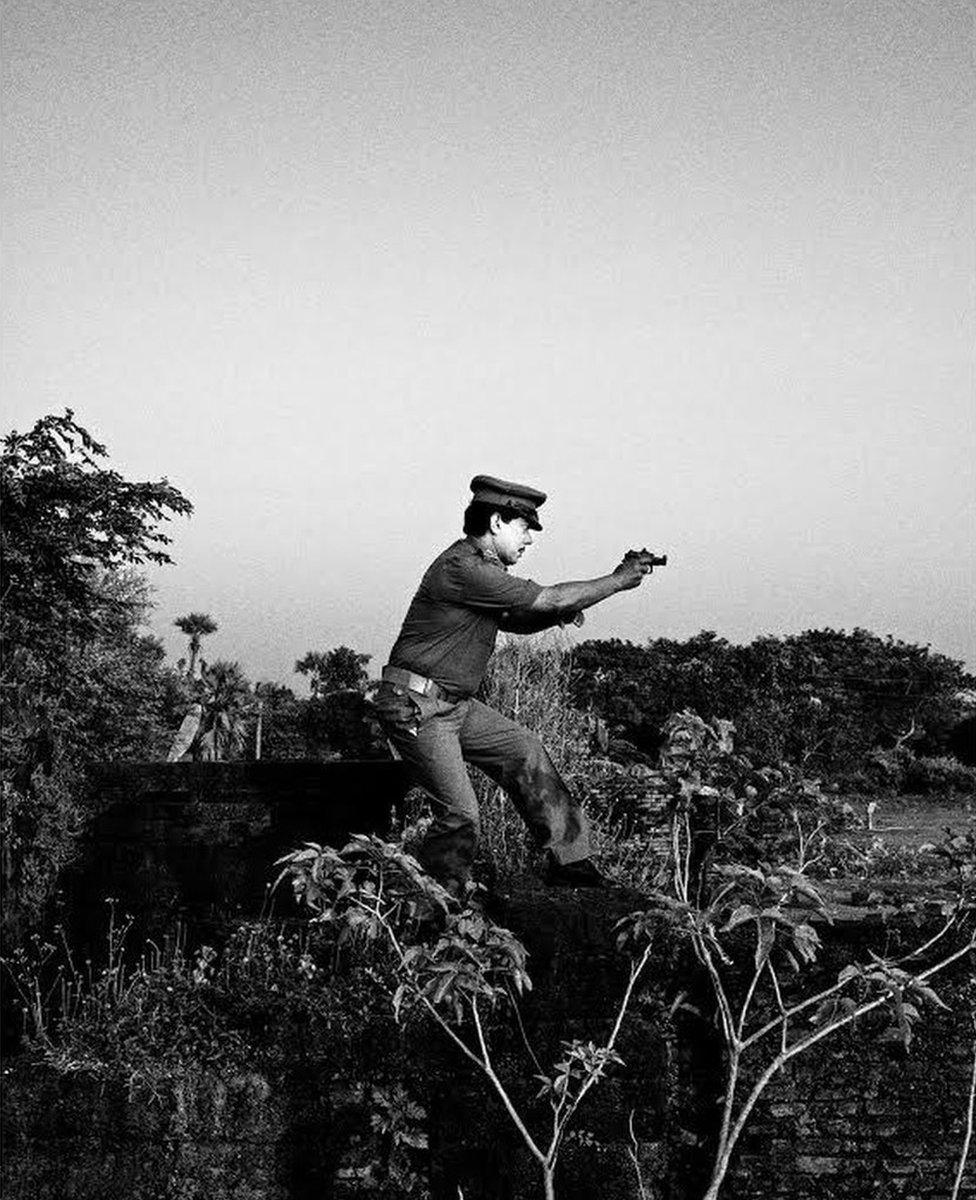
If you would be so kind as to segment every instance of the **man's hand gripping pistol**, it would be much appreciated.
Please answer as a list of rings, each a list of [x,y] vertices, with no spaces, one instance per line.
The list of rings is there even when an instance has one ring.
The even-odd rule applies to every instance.
[[[668,561],[667,555],[657,555],[645,548],[639,550],[631,549],[624,556],[625,560],[638,560],[641,565],[648,567],[648,574],[656,566],[666,566]]]
[[[642,581],[644,576],[651,573],[655,566],[663,566],[667,564],[667,555],[658,555],[644,548],[640,550],[630,549],[613,573],[620,579],[620,586],[624,589],[636,588]]]

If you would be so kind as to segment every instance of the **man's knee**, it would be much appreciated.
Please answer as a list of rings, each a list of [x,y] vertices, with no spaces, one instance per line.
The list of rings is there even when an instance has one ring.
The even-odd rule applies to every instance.
[[[543,744],[536,736],[527,733],[525,737],[519,740],[514,758],[513,777],[519,781],[534,788],[555,786],[561,790],[565,787],[551,757]]]
[[[523,729],[517,736],[512,739],[509,752],[510,761],[519,767],[526,768],[533,768],[550,763],[549,756],[542,743],[537,736]]]

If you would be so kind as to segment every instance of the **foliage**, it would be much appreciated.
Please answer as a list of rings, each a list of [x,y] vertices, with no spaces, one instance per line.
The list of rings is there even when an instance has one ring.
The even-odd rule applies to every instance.
[[[318,760],[388,758],[389,751],[382,735],[372,728],[366,694],[369,681],[366,667],[371,658],[344,645],[326,651],[310,651],[295,664],[295,672],[309,677],[311,693],[310,699],[298,699],[289,691],[263,697],[267,738],[262,752],[264,757],[278,760],[301,758]]]
[[[179,630],[189,637],[189,661],[186,668],[187,675],[192,678],[195,674],[202,638],[216,632],[218,628],[217,624],[209,614],[205,613],[192,612],[175,619],[174,624]]]
[[[269,920],[245,921],[236,927],[220,950],[202,944],[190,952],[180,927],[160,945],[149,941],[137,962],[131,962],[131,920],[116,920],[114,902],[108,901],[109,921],[99,967],[89,959],[80,967],[60,927],[52,943],[34,936],[2,962],[22,1007],[28,1045],[58,1070],[82,1070],[127,1081],[131,1089],[144,1088],[159,1098],[165,1086],[189,1068],[225,1070],[241,1066],[269,1068],[287,1047],[289,1037],[304,1045],[313,1032],[332,1060],[345,1056],[347,1068],[362,1072],[367,1064],[352,1059],[363,1048],[357,1041],[379,1014],[369,994],[337,965],[333,939],[314,926],[297,930]]]
[[[904,777],[901,790],[916,794],[928,794],[937,793],[942,795],[956,793],[976,797],[976,768],[966,766],[950,755],[914,755],[908,757],[904,765]]]
[[[957,897],[944,905],[944,923],[936,934],[899,960],[872,954],[870,963],[846,965],[831,986],[804,988],[803,974],[817,961],[821,947],[819,928],[831,922],[830,908],[808,869],[822,848],[823,824],[807,828],[797,809],[793,852],[775,835],[753,843],[748,834],[754,814],[769,807],[770,796],[744,780],[752,765],[734,752],[731,723],[686,712],[668,719],[658,787],[667,795],[671,834],[671,886],[652,892],[650,905],[621,924],[621,946],[632,953],[650,937],[663,915],[675,935],[686,942],[706,976],[725,1048],[725,1078],[721,1122],[706,1200],[715,1200],[723,1184],[732,1154],[757,1101],[772,1078],[797,1056],[846,1026],[876,1011],[887,1016],[880,1037],[909,1046],[925,1005],[942,1005],[929,980],[976,948],[971,918],[975,907],[972,836],[951,838],[943,852],[956,869]],[[804,783],[782,770],[769,780],[772,792],[805,792]],[[744,854],[763,848],[770,858],[744,862]]]
[[[20,792],[9,779],[2,779],[0,801],[0,849],[4,882],[3,939],[5,946],[21,942],[29,929],[38,926],[45,905],[53,893],[58,874],[72,859],[78,831],[84,817],[81,793],[83,785],[79,773],[59,755],[49,771],[37,771],[28,792]]]
[[[195,694],[202,708],[201,721],[194,753],[205,760],[229,760],[241,756],[248,729],[248,722],[253,709],[251,687],[239,663],[219,659],[211,664],[202,666]]]
[[[603,792],[594,785],[596,767],[594,758],[595,720],[574,708],[570,700],[572,654],[567,643],[554,633],[531,638],[519,637],[504,641],[492,659],[479,697],[505,716],[520,723],[540,739],[569,785],[590,801],[591,815],[598,810]],[[481,836],[479,851],[482,866],[492,878],[501,873],[515,875],[532,867],[537,853],[524,824],[504,792],[486,776],[478,775],[474,780],[481,813]]]
[[[311,690],[313,698],[322,698],[332,693],[345,690],[364,692],[368,682],[367,666],[371,656],[359,653],[343,644],[326,652],[310,651],[295,664],[295,672],[309,677]]]
[[[105,616],[105,596],[100,584],[103,572],[147,562],[164,563],[172,561],[165,549],[171,539],[157,528],[172,514],[189,514],[193,506],[165,479],[155,482],[131,482],[99,463],[108,452],[74,421],[71,409],[62,416],[49,415],[37,421],[26,435],[13,431],[4,439],[0,473],[0,500],[4,513],[2,533],[3,595],[2,631],[5,647],[23,647],[52,674],[60,669],[65,638],[89,638],[99,633]]]
[[[150,759],[162,756],[174,718],[187,702],[180,678],[165,665],[162,645],[142,629],[149,607],[148,587],[140,577],[127,571],[104,574],[92,582],[92,603],[99,602],[98,633],[84,639],[67,638],[61,649],[60,671],[54,680],[41,661],[25,649],[16,651],[7,664],[3,721],[0,737],[4,764],[0,832],[3,840],[4,932],[9,936],[36,920],[61,868],[68,863],[88,804],[84,771],[88,762]]]
[[[262,743],[261,756],[263,760],[278,761],[298,760],[315,756],[309,753],[307,742],[302,726],[306,702],[298,699],[290,688],[275,682],[261,681],[254,686],[254,696],[261,715],[262,731]]]
[[[422,1173],[424,1152],[428,1151],[428,1138],[425,1127],[426,1111],[400,1083],[390,1087],[372,1087],[371,1092],[373,1107],[370,1126],[381,1141],[380,1151],[381,1173],[383,1180],[396,1187],[398,1196],[426,1194],[425,1182]]]
[[[517,998],[532,986],[525,969],[526,951],[512,933],[494,924],[476,907],[460,907],[447,891],[423,872],[418,863],[399,846],[371,837],[356,836],[341,852],[310,843],[282,859],[282,877],[290,880],[297,898],[312,911],[314,921],[339,928],[339,943],[360,942],[385,949],[397,985],[393,988],[383,979],[398,1023],[419,1017],[430,1019],[491,1085],[538,1166],[546,1200],[555,1196],[554,1173],[568,1128],[582,1100],[610,1066],[621,1061],[614,1048],[637,981],[651,954],[649,940],[633,957],[628,984],[607,1042],[601,1047],[578,1039],[562,1043],[563,1058],[547,1073],[540,1070],[538,1099],[547,1098],[551,1109],[548,1142],[535,1137],[497,1072],[489,1044],[487,1016],[517,1010]]]
[[[389,758],[390,753],[382,734],[373,729],[366,699],[361,692],[348,689],[319,698],[299,698],[289,689],[278,684],[259,683],[253,692],[262,712],[262,758],[275,761]]]
[[[84,805],[84,763],[91,759],[150,757],[161,749],[177,687],[164,665],[161,645],[141,629],[149,603],[146,586],[131,569],[141,563],[167,563],[169,538],[158,527],[173,514],[189,514],[191,504],[167,482],[130,482],[100,462],[108,453],[66,412],[44,417],[26,434],[12,432],[4,439],[0,477],[2,512],[2,698],[3,810],[0,825],[4,838],[4,934],[18,936],[25,921],[35,920],[59,868],[68,860]]]
[[[60,930],[51,943],[33,937],[4,960],[5,986],[20,1000],[26,1036],[26,1059],[68,1075],[82,1072],[106,1084],[123,1084],[131,1097],[170,1110],[193,1081],[223,1083],[241,1075],[283,1087],[294,1071],[300,1081],[312,1062],[317,1076],[329,1079],[331,1101],[357,1117],[361,1132],[347,1150],[364,1185],[381,1197],[427,1196],[425,1113],[417,1102],[403,1045],[388,1003],[372,981],[383,965],[358,958],[356,970],[347,969],[348,952],[339,952],[330,928],[264,919],[239,923],[219,950],[205,944],[190,948],[179,926],[160,945],[148,941],[135,963],[131,922],[115,920],[115,905],[109,901],[105,945],[96,962],[80,962]]]
[[[642,750],[655,752],[661,743],[661,729],[670,712],[692,709],[707,719],[722,716],[734,720],[743,747],[766,761],[781,761],[830,775],[862,772],[871,752],[902,746],[922,754],[942,754],[963,711],[959,697],[972,681],[960,663],[922,647],[856,629],[851,633],[823,628],[784,638],[762,637],[747,645],[734,645],[707,630],[684,642],[656,638],[643,647],[615,640],[584,642],[574,652],[574,698],[578,707],[595,710],[609,724],[611,733],[624,736]]]

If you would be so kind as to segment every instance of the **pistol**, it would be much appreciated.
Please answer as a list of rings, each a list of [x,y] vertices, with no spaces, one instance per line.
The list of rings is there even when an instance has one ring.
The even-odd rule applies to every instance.
[[[667,555],[657,555],[645,548],[639,550],[631,549],[625,554],[625,559],[639,559],[643,563],[651,567],[663,566],[667,565],[668,560]]]

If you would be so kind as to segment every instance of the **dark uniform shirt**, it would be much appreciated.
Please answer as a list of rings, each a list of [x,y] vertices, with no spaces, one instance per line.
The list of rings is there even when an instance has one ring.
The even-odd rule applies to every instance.
[[[497,633],[507,614],[529,608],[543,588],[537,582],[508,575],[505,565],[466,538],[458,540],[440,554],[428,568],[411,603],[389,660],[391,664],[427,677],[448,690],[464,696],[471,696],[479,687],[495,645]]]

